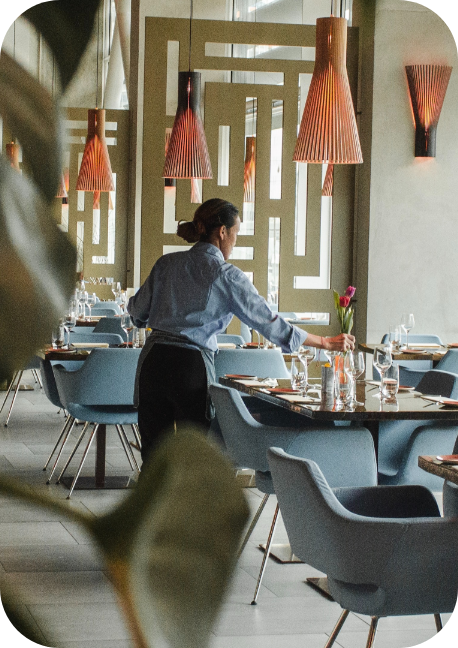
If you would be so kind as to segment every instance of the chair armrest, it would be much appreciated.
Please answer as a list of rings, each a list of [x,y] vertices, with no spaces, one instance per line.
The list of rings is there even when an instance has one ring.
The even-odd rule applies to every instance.
[[[381,486],[361,488],[337,488],[332,490],[338,500],[348,511],[361,516],[377,518],[408,518],[431,517],[440,517],[440,512],[434,497],[429,490],[421,486],[407,485],[403,486]]]

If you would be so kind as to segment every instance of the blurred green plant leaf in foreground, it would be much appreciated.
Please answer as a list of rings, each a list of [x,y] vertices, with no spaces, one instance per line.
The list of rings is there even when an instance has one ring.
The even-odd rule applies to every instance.
[[[76,510],[72,511],[65,502],[40,495],[21,484],[0,476],[0,491],[43,506],[82,524],[91,535],[101,551],[116,588],[136,648],[206,648],[233,570],[242,532],[248,516],[248,508],[241,490],[236,483],[233,469],[217,448],[210,444],[201,433],[190,430],[169,436],[144,466],[136,489],[113,511],[97,519],[87,516]]]
[[[43,199],[31,181],[11,168],[5,158],[0,158],[0,379],[11,376],[15,370],[23,367],[31,356],[50,339],[50,330],[65,310],[69,294],[74,286],[75,268],[75,251],[67,236],[58,229],[50,212],[50,207]]]
[[[82,56],[90,39],[96,14],[100,4],[100,0],[55,0],[40,3],[26,11],[22,16],[31,22],[46,40],[52,51],[59,68],[63,89],[67,87],[76,71]]]

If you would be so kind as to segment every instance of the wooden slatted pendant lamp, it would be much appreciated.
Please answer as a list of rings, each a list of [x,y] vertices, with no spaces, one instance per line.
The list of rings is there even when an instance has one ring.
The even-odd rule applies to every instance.
[[[451,73],[452,67],[441,65],[412,65],[406,67],[406,71],[415,126],[415,157],[436,157],[436,130]]]
[[[336,18],[331,13],[330,17],[317,19],[316,28],[316,56],[314,70],[302,118],[293,158],[296,162],[321,163],[328,163],[329,178],[322,189],[329,192],[332,165],[362,163],[362,154],[346,67],[347,21],[344,17]]]
[[[110,161],[105,136],[105,110],[96,109],[88,109],[88,132],[84,151],[76,186],[76,190],[97,192],[106,191],[115,191]]]
[[[178,89],[178,105],[166,157],[163,173],[164,178],[189,178],[212,179],[212,171],[205,134],[200,114],[201,74],[197,72],[191,72],[191,47],[193,0],[191,0],[189,51],[189,69],[185,72],[179,72]]]
[[[10,162],[12,168],[20,172],[19,157],[20,146],[13,141],[6,144],[6,155]]]
[[[96,88],[96,109],[88,109],[88,132],[84,151],[76,186],[76,190],[94,192],[94,208],[97,209],[100,205],[100,192],[109,192],[115,190],[110,160],[105,135],[105,109],[98,109],[99,45],[99,30],[100,22],[98,18],[97,55]]]

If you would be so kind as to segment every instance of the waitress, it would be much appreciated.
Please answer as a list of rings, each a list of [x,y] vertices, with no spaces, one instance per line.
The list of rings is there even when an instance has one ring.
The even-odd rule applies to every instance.
[[[241,223],[237,208],[227,201],[215,198],[205,202],[197,209],[192,222],[180,222],[176,233],[187,242],[195,244],[190,250],[163,255],[154,265],[148,278],[128,304],[128,310],[136,327],[150,327],[152,331],[139,358],[136,381],[136,400],[138,404],[139,427],[142,443],[142,459],[146,458],[165,432],[180,421],[191,421],[208,429],[212,415],[212,407],[208,395],[208,385],[215,381],[214,354],[217,350],[217,335],[225,331],[234,315],[287,352],[297,351],[302,344],[331,350],[344,351],[354,348],[354,336],[343,334],[330,338],[312,335],[290,324],[272,311],[242,270],[226,262],[234,248]]]

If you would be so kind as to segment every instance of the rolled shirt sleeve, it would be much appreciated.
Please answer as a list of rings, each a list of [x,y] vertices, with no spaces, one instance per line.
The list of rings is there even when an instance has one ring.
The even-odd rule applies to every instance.
[[[307,337],[307,332],[287,322],[277,314],[273,313],[266,301],[258,292],[246,275],[238,268],[227,263],[221,270],[222,285],[231,297],[231,310],[240,320],[256,330],[266,338],[280,347],[283,352],[294,352],[304,343]]]

